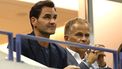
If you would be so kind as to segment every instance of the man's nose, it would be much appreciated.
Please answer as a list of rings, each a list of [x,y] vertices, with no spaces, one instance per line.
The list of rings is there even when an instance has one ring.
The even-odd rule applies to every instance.
[[[84,44],[87,40],[87,39],[84,35],[81,39]]]
[[[55,24],[55,19],[51,18],[50,21],[51,24]]]

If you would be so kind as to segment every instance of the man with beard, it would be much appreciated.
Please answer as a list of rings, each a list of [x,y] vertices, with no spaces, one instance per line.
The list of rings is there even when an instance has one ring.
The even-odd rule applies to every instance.
[[[67,62],[66,64],[67,58],[67,53],[65,49],[58,45],[54,43],[42,42],[34,40],[24,39],[22,39],[21,46],[22,46],[21,50],[22,54],[23,55],[31,59],[36,61],[49,67],[59,68],[63,69],[62,68],[70,69],[70,68],[74,69],[78,69],[80,68],[76,68],[72,66],[71,68],[71,66],[65,67],[67,66]],[[32,28],[33,31],[29,34],[27,35],[33,35],[31,36],[39,37],[50,38],[50,34],[51,35],[55,33],[56,26],[56,22],[57,16],[56,9],[53,2],[51,1],[40,1],[37,3],[31,8],[29,16],[30,17],[30,21]]]

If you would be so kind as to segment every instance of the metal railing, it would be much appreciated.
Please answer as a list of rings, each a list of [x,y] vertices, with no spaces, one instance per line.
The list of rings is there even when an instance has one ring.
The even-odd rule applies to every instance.
[[[41,41],[45,42],[56,43],[64,44],[73,46],[81,48],[85,48],[89,49],[100,50],[107,52],[109,52],[113,54],[114,64],[114,69],[119,69],[118,64],[119,63],[118,60],[118,51],[114,50],[112,50],[104,48],[98,48],[93,46],[76,43],[70,42],[65,42],[61,41],[53,40],[46,38],[41,37],[37,37],[29,35],[27,35],[17,34],[16,37],[16,51],[17,53],[16,58],[17,56],[16,60],[17,62],[21,62],[21,55],[20,57],[21,53],[21,39],[23,38],[28,39]]]
[[[119,60],[120,66],[119,64],[120,68],[121,69],[122,69],[122,52],[119,53],[119,58],[120,62]]]
[[[0,31],[0,34],[7,35],[8,37],[8,49],[9,47],[8,60],[14,61],[13,60],[13,44],[14,46],[13,41],[13,33],[12,32]]]

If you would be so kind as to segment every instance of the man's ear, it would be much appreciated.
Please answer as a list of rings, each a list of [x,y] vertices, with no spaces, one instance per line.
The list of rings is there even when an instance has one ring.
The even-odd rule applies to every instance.
[[[64,37],[64,38],[66,42],[69,38],[66,34]]]
[[[37,18],[33,17],[31,17],[31,22],[34,27],[35,27],[37,22]]]

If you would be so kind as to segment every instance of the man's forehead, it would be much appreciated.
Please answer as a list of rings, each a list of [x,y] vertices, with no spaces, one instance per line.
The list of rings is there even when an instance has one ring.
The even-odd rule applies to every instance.
[[[76,23],[72,25],[71,28],[78,29],[88,29],[89,27],[86,23],[82,24]]]
[[[40,13],[45,14],[57,14],[55,10],[55,8],[47,7],[43,7],[42,10],[42,12]]]
[[[73,24],[71,28],[70,26],[70,30],[74,31],[77,32],[75,31],[79,31],[82,32],[80,31],[85,32],[83,31],[87,32],[90,32],[89,27],[88,28],[87,24],[74,24],[74,26]]]
[[[77,22],[75,23],[71,26],[76,26],[74,27],[81,26],[88,26],[88,24],[86,23],[79,23]]]

